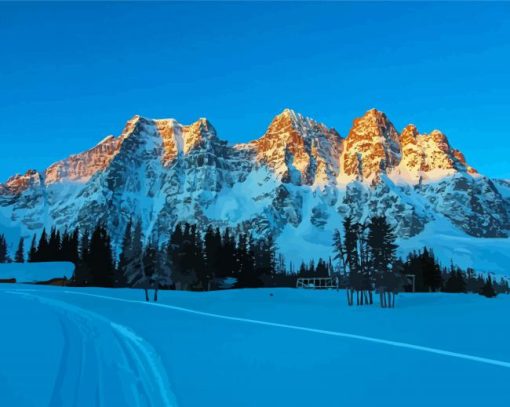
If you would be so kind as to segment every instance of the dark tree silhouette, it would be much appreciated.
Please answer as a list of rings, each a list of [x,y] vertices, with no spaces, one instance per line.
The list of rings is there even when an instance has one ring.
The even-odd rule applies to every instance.
[[[365,227],[358,223],[353,221],[351,217],[344,218],[344,233],[345,231],[344,243],[345,263],[348,269],[347,286],[348,304],[353,306],[354,300],[354,293],[356,293],[356,304],[359,305],[371,304],[373,302],[372,295],[372,287],[370,271],[368,265],[366,237],[364,235],[365,231]]]
[[[115,283],[115,267],[113,259],[110,237],[105,227],[100,224],[95,229],[92,234],[90,239],[87,265],[92,277],[93,285],[103,287],[113,287]]]
[[[47,234],[45,229],[44,227],[41,235],[39,239],[39,242],[35,261],[39,262],[43,262],[48,261],[49,247]]]
[[[396,261],[396,251],[398,246],[396,244],[396,236],[393,229],[389,224],[384,216],[373,216],[368,226],[368,234],[367,241],[369,257],[369,267],[375,279],[376,288],[380,295],[380,304],[383,308],[395,306],[395,295],[399,292],[401,284],[400,276],[395,267]]]
[[[117,264],[116,281],[116,286],[122,287],[127,284],[126,272],[130,258],[128,256],[132,247],[133,241],[133,229],[132,220],[130,219],[126,226],[121,246],[118,265]]]
[[[15,262],[18,263],[24,263],[25,261],[24,238],[20,238],[19,242],[18,247],[15,254]]]
[[[489,275],[486,280],[479,294],[488,298],[492,298],[497,296],[497,294],[494,289],[491,276]]]
[[[451,293],[463,293],[467,292],[466,287],[466,282],[464,276],[464,274],[461,269],[456,267],[452,264],[450,268],[449,276],[444,286],[443,291]]]
[[[170,239],[168,250],[170,264],[172,264],[172,279],[177,290],[190,290],[196,283],[197,278],[196,271],[191,268],[191,257],[193,256],[194,250],[191,246],[191,230],[190,225],[185,225],[184,232],[180,225],[176,225]]]
[[[43,255],[46,261],[60,261],[61,249],[62,249],[61,244],[61,238],[60,233],[54,226],[51,231],[47,246],[45,255]]]
[[[34,234],[32,240],[28,255],[28,262],[35,262],[37,257],[37,245],[36,240],[37,242],[37,238],[36,234]]]
[[[8,260],[8,253],[7,242],[5,236],[2,234],[0,234],[0,263],[6,263]]]
[[[218,229],[213,229],[210,225],[206,231],[204,238],[204,244],[205,268],[207,272],[206,277],[207,281],[211,281],[217,276],[221,275],[221,268],[222,244],[221,235]]]
[[[255,248],[256,244],[255,241],[244,234],[240,234],[239,240],[236,252],[237,254],[238,267],[239,271],[237,275],[237,282],[235,286],[238,288],[250,288],[261,287],[264,285],[263,280],[263,266],[256,268],[255,259]],[[266,253],[261,255],[260,258],[267,263],[270,268],[271,262],[271,254]],[[270,250],[269,246],[261,250]]]

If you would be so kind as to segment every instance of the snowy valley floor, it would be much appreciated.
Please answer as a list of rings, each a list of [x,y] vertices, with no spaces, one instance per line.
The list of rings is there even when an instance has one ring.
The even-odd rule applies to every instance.
[[[508,406],[510,402],[510,295],[487,299],[476,295],[434,294],[400,294],[397,299],[397,308],[389,310],[376,307],[347,307],[344,292],[285,289],[236,290],[205,293],[160,291],[160,303],[146,304],[140,290],[81,289],[2,284],[0,288],[0,406],[7,406],[278,406]]]

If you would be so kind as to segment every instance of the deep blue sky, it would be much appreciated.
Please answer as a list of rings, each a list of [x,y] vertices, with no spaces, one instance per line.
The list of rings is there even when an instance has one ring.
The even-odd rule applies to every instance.
[[[373,106],[384,111],[399,129],[411,121],[424,133],[438,127],[447,134],[452,145],[464,152],[471,164],[487,175],[510,178],[510,3],[445,3],[441,4],[383,3],[89,3],[12,4],[0,3],[0,180],[33,167],[42,169],[52,162],[91,147],[108,134],[119,134],[126,120],[136,113],[150,117],[173,117],[186,124],[206,115],[216,127],[221,137],[232,142],[245,141],[261,135],[274,115],[287,106],[337,129],[345,137],[354,119]]]

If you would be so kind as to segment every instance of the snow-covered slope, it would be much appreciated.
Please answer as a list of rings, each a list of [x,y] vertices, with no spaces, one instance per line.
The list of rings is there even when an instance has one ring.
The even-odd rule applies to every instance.
[[[445,135],[437,129],[426,135],[410,124],[399,133],[385,114],[373,108],[354,121],[350,131],[344,139],[335,130],[286,108],[270,124],[267,130],[258,140],[233,146],[220,139],[211,123],[206,118],[184,126],[173,119],[154,120],[134,115],[118,137],[109,136],[92,149],[59,162],[40,172],[34,170],[13,177],[0,187],[0,229],[13,241],[20,236],[29,237],[46,226],[91,228],[100,221],[109,226],[115,242],[119,241],[129,218],[142,218],[146,238],[165,240],[176,222],[184,221],[236,228],[259,235],[273,234],[283,254],[294,261],[320,256],[330,256],[331,234],[348,214],[362,222],[373,214],[385,214],[394,225],[405,250],[419,249],[423,245],[440,248],[441,258],[445,263],[467,258],[460,255],[454,239],[436,239],[427,231],[435,230],[443,236],[461,236],[476,255],[469,256],[469,264],[485,271],[504,271],[509,266],[510,192],[509,182],[492,180],[480,174],[469,165],[461,152],[451,147]],[[498,254],[492,263],[480,258],[479,253],[484,253],[489,241]]]

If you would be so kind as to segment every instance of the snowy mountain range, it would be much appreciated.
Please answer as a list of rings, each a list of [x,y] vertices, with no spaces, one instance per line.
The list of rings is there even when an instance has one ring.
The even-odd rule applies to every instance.
[[[413,125],[407,125],[400,133],[383,112],[372,109],[356,120],[345,138],[336,131],[286,108],[275,117],[261,138],[245,144],[231,145],[220,139],[211,123],[203,118],[189,125],[183,125],[173,119],[152,119],[136,116],[129,120],[119,137],[109,136],[90,150],[55,163],[43,171],[30,170],[23,175],[15,175],[0,186],[0,230],[14,240],[20,236],[29,238],[44,227],[91,229],[100,221],[107,225],[117,244],[130,217],[142,219],[146,239],[165,240],[176,222],[185,221],[222,227],[234,227],[260,236],[273,234],[282,253],[291,261],[331,256],[331,238],[333,230],[341,227],[342,219],[349,214],[362,221],[374,214],[385,214],[396,228],[402,253],[425,246],[433,247],[443,263],[453,261],[464,267],[471,266],[484,271],[505,272],[510,261],[510,181],[491,179],[480,174],[466,162],[464,155],[450,145],[446,136],[437,129],[425,135]]]

